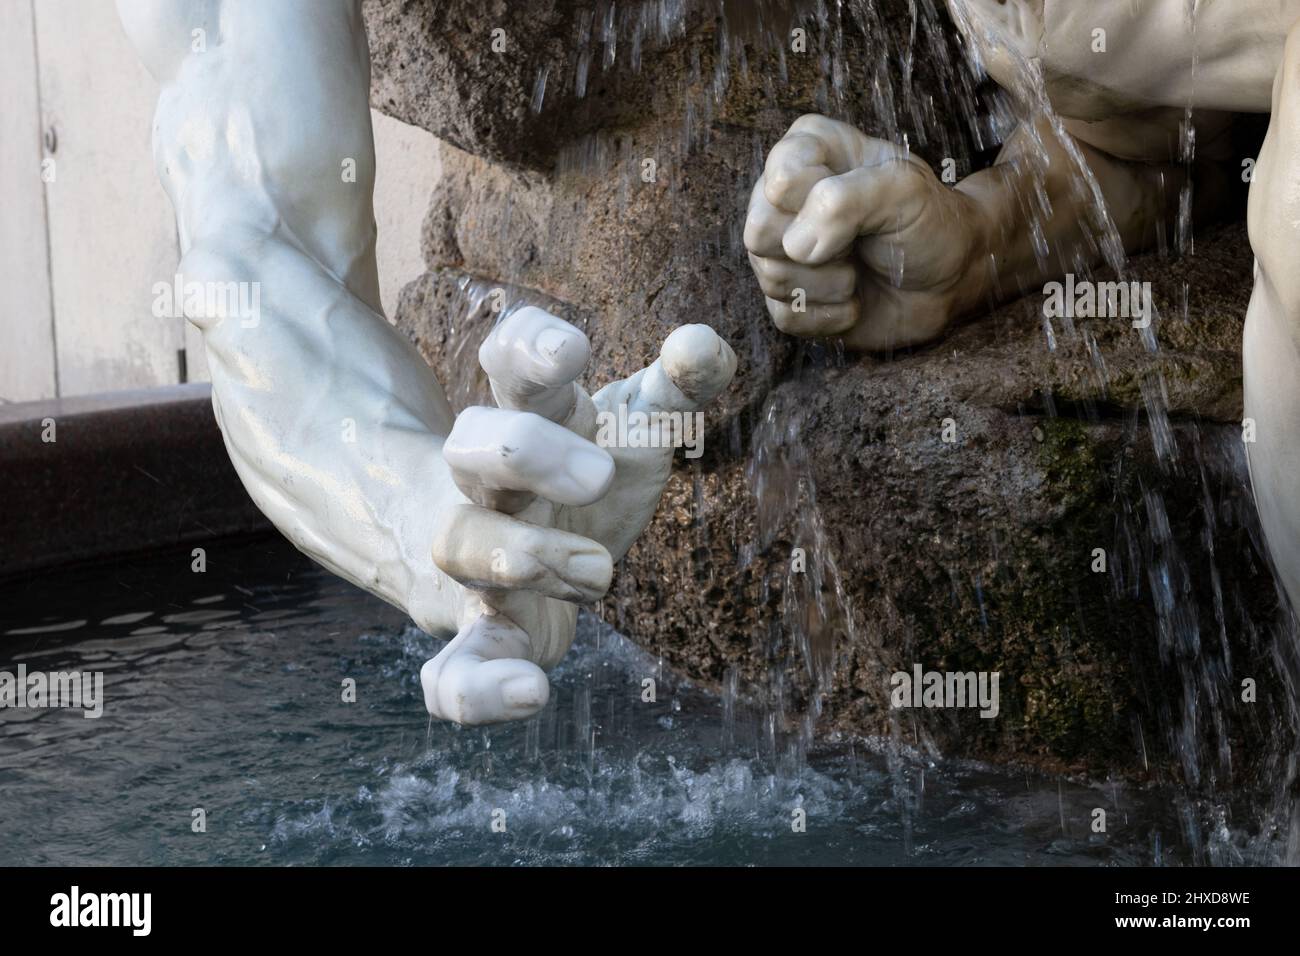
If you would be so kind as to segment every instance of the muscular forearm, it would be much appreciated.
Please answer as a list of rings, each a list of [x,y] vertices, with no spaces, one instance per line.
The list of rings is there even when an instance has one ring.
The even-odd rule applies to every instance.
[[[1052,128],[1046,120],[1021,128],[1014,133],[994,166],[964,179],[956,190],[970,201],[971,213],[977,224],[977,253],[956,308],[959,315],[977,311],[990,303],[1039,289],[1045,282],[1077,268],[1077,263],[1090,266],[1154,244],[1159,229],[1172,225],[1186,171],[1178,165],[1124,162]]]
[[[254,501],[297,546],[337,573],[400,606],[431,631],[454,632],[461,590],[435,568],[429,549],[437,502],[461,500],[440,454],[453,419],[439,384],[411,345],[379,314],[374,258],[373,151],[368,105],[368,50],[356,0],[279,0],[272,4],[226,0],[120,0],[124,25],[162,86],[155,122],[155,160],[176,209],[183,256],[178,272],[187,288],[202,292],[185,312],[203,331],[215,408],[233,463]],[[246,311],[233,311],[223,291],[236,290]]]
[[[437,631],[455,630],[454,610],[447,610],[442,590],[458,588],[435,568],[429,550],[437,503],[460,500],[440,452],[453,418],[437,382],[414,349],[382,317],[371,311],[308,257],[276,235],[230,227],[221,237],[193,247],[180,264],[185,281],[210,289],[232,281],[251,284],[258,307],[254,315],[215,314],[203,307],[188,316],[202,328],[213,382],[213,400],[233,463],[254,501],[293,543],[335,572],[408,610],[421,626]]]

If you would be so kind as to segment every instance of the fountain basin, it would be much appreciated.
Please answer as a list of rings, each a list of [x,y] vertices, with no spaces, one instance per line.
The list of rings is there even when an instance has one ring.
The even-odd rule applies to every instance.
[[[82,561],[102,561],[181,543],[266,530],[270,525],[252,504],[231,466],[212,412],[210,388],[205,382],[143,390],[128,390],[100,395],[0,405],[0,488],[4,489],[6,506],[0,511],[0,578]]]
[[[471,729],[426,721],[417,673],[436,645],[389,606],[317,568],[277,537],[208,542],[208,572],[192,574],[188,549],[12,580],[1,589],[5,667],[103,673],[102,716],[91,720],[69,709],[0,709],[0,830],[30,836],[0,843],[0,865],[211,864],[250,865],[702,864],[1065,865],[1176,863],[1192,859],[1166,793],[1120,785],[1088,786],[968,763],[885,756],[866,741],[840,740],[797,758],[768,739],[761,713],[681,679],[597,619],[584,614],[574,650],[553,674],[553,698],[540,716],[518,724]],[[1228,863],[1255,851],[1236,833],[1218,849]],[[1091,832],[1092,810],[1110,809],[1110,833]],[[654,700],[645,700],[645,680],[654,680]]]

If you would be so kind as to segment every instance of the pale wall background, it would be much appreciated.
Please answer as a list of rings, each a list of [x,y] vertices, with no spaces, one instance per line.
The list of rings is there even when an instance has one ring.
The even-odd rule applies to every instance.
[[[183,320],[157,319],[151,313],[153,283],[172,279],[179,254],[171,205],[154,172],[149,135],[158,87],[137,59],[118,24],[112,0],[0,0],[0,403],[173,384],[207,378],[200,338]],[[421,219],[441,167],[437,141],[427,133],[374,113],[377,159],[376,209],[379,269],[385,310],[391,316],[401,286],[424,271],[418,247]],[[42,171],[52,159],[53,182],[43,182]]]

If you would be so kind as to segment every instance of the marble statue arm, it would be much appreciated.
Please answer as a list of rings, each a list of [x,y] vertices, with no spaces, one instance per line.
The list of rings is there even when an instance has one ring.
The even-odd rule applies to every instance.
[[[1244,397],[1251,479],[1270,556],[1294,608],[1300,608],[1300,277],[1294,263],[1300,235],[1300,0],[1142,0],[1095,0],[949,0],[949,8],[995,80],[1016,92],[1031,60],[1080,155],[1094,175],[1127,250],[1146,242],[1152,220],[1182,185],[1169,161],[1172,110],[1266,111],[1273,114],[1250,191],[1249,231],[1256,258],[1255,289],[1248,312],[1243,345]],[[821,118],[804,118],[774,150],[751,201],[745,238],[776,323],[798,334],[841,334],[864,349],[925,340],[939,334],[949,320],[990,293],[977,264],[982,257],[994,267],[984,273],[1009,295],[1039,282],[1043,258],[1026,259],[1026,173],[1036,153],[1049,161],[1044,191],[1055,213],[1047,222],[1047,248],[1078,247],[1070,222],[1083,208],[1053,166],[1073,177],[1067,141],[1027,127],[1018,131],[996,166],[947,191],[921,165],[891,146]],[[1197,113],[1198,158],[1242,160],[1207,148],[1203,133],[1223,132],[1225,115]],[[798,289],[810,304],[804,313],[792,309]],[[1105,31],[1106,50],[1094,47],[1097,29]]]
[[[160,176],[175,206],[183,256],[177,272],[197,292],[185,315],[202,330],[213,384],[213,403],[232,461],[254,500],[295,544],[337,573],[410,610],[421,626],[440,633],[456,627],[429,552],[431,509],[416,506],[435,493],[440,447],[454,420],[440,387],[413,350],[380,314],[371,202],[374,166],[368,103],[368,51],[357,5],[343,0],[262,4],[227,0],[118,0],[121,22],[162,88],[154,124],[154,153]],[[206,292],[237,288],[248,310],[230,315],[226,298]]]
[[[1124,246],[1131,250],[1152,241],[1161,222],[1172,222],[1184,173],[1180,166],[1122,161],[1079,140],[1064,143],[1046,119],[1019,128],[1005,145],[995,166],[971,175],[952,188],[941,182],[924,162],[894,144],[872,138],[843,123],[813,115],[801,117],[769,155],[764,173],[752,191],[744,238],[773,322],[787,333],[806,336],[840,336],[850,348],[875,351],[917,344],[937,337],[956,318],[1028,290],[1101,254],[1097,224],[1088,215],[1089,194],[1081,189],[1080,163],[1087,163]]]
[[[979,47],[989,72],[1000,84],[1009,85],[1017,56],[1039,60],[1048,93],[1058,113],[1080,119],[1096,119],[1158,107],[1183,108],[1230,112],[1267,112],[1270,104],[1270,92],[1288,30],[1300,15],[1299,0],[1034,0],[948,0],[949,8],[967,36]]]
[[[1183,0],[1103,0],[1086,4],[1054,0],[948,0],[954,19],[988,74],[1024,103],[1046,94],[1063,120],[1058,128],[1045,116],[1016,130],[994,166],[947,189],[921,161],[900,148],[821,117],[802,117],[772,151],[750,201],[746,243],[775,324],[796,335],[839,335],[849,347],[877,351],[937,338],[954,318],[1041,285],[1056,275],[1149,245],[1162,224],[1173,226],[1187,169],[1178,159],[1179,126],[1187,106],[1196,104],[1197,162],[1191,173],[1217,188],[1196,189],[1196,213],[1212,213],[1228,192],[1224,152],[1231,110],[1264,110],[1287,30],[1300,14],[1300,0],[1204,0],[1196,5],[1195,31]],[[1098,198],[1114,223],[1122,250],[1098,244]]]
[[[403,608],[428,632],[455,637],[421,672],[425,701],[431,715],[470,724],[526,717],[544,707],[550,690],[544,671],[558,662],[572,642],[577,606],[604,594],[615,562],[651,519],[671,465],[672,445],[629,442],[606,449],[593,443],[598,415],[618,407],[686,412],[703,406],[728,384],[736,366],[732,350],[704,325],[678,329],[649,368],[590,397],[575,382],[589,359],[590,346],[582,332],[537,309],[522,309],[501,320],[479,352],[499,406],[452,412],[436,379],[412,346],[381,315],[374,255],[373,161],[366,38],[358,0],[118,0],[122,23],[162,87],[154,127],[155,164],[176,208],[188,319],[201,329],[211,372],[214,408],[234,466],[255,502],[293,543],[331,570]]]
[[[1245,438],[1253,490],[1273,566],[1295,610],[1300,610],[1300,268],[1296,268],[1300,245],[1300,27],[1298,23],[1289,34],[1273,91],[1272,117],[1250,192],[1248,216],[1249,235],[1256,259],[1254,292],[1247,312],[1243,346]]]

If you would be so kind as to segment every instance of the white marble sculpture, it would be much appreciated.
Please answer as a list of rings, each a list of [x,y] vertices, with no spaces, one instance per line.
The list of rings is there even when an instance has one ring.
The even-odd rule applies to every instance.
[[[124,28],[162,89],[154,125],[155,164],[176,209],[184,280],[205,289],[239,282],[256,288],[256,314],[235,313],[218,297],[186,305],[186,317],[202,330],[212,381],[214,409],[235,468],[254,501],[294,544],[329,569],[406,610],[423,630],[454,638],[421,672],[429,714],[469,725],[528,717],[545,706],[550,688],[544,671],[560,661],[573,640],[577,603],[593,602],[607,590],[613,568],[650,521],[671,468],[673,448],[662,436],[642,435],[605,449],[594,444],[598,412],[694,412],[728,386],[735,368],[735,353],[706,325],[686,325],[670,335],[651,366],[590,396],[575,382],[590,357],[584,333],[537,308],[519,309],[494,328],[478,354],[499,407],[452,411],[437,380],[408,341],[383,317],[379,300],[372,205],[374,155],[369,107],[369,57],[358,0],[117,0]]]
[[[1270,129],[1250,188],[1249,231],[1256,258],[1255,286],[1244,333],[1245,416],[1254,423],[1256,441],[1247,445],[1254,491],[1274,563],[1294,606],[1300,609],[1300,23],[1300,0],[948,0],[948,7],[992,78],[1023,101],[1044,93],[1062,122],[1060,137],[1045,114],[1025,124],[1006,143],[997,163],[950,188],[905,149],[824,117],[803,116],[770,152],[763,175],[753,189],[744,236],[775,325],[797,336],[839,336],[852,348],[875,351],[933,341],[952,322],[998,299],[1044,287],[1077,252],[1097,260],[1101,252],[1082,240],[1089,217],[1076,163],[1087,163],[1127,251],[1153,243],[1159,223],[1173,224],[1187,168],[1180,160],[1180,123],[1195,106],[1197,201],[1212,203],[1229,176],[1239,176],[1252,157],[1233,156],[1226,134],[1233,112],[1272,112]],[[1052,212],[1042,223],[1050,256],[1036,256],[1026,201],[1036,187],[1030,176],[1039,176]]]

